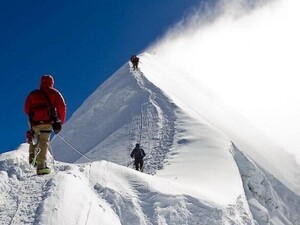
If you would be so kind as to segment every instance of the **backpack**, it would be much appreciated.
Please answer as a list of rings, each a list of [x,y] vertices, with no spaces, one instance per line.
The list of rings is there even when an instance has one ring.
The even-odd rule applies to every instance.
[[[56,113],[56,112],[52,106],[52,105],[48,96],[44,92],[40,90],[33,91],[34,101],[30,110],[29,117],[31,122],[34,123],[51,123],[55,117]]]
[[[50,122],[52,119],[51,107],[49,105],[45,104],[43,105],[41,105],[33,107],[30,113],[30,121],[33,122]]]
[[[137,148],[139,149],[136,149],[135,158],[143,158],[144,157],[143,150],[141,148]]]

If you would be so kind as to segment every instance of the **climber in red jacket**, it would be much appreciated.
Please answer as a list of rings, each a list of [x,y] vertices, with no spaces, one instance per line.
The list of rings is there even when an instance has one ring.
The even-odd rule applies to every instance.
[[[33,91],[28,95],[25,102],[24,111],[28,115],[31,129],[27,133],[27,139],[30,144],[29,149],[29,163],[37,166],[37,175],[47,174],[51,172],[46,163],[46,159],[50,138],[51,131],[53,130],[56,134],[60,132],[62,124],[64,123],[66,115],[66,105],[64,99],[59,91],[54,88],[54,78],[50,75],[43,75],[41,78],[40,88]]]

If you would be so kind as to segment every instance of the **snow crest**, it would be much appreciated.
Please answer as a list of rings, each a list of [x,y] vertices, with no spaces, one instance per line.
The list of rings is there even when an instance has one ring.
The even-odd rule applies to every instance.
[[[259,225],[276,224],[293,225],[300,224],[300,197],[294,193],[272,175],[260,168],[250,159],[233,145],[233,153],[240,171],[249,205],[254,218]]]
[[[80,224],[88,225],[101,224],[106,225],[131,224],[138,225],[142,224],[149,225],[155,224],[170,225],[184,224],[195,225],[230,224],[243,224],[248,225],[253,224],[250,213],[244,208],[245,202],[245,197],[239,197],[236,204],[224,206],[202,199],[190,192],[188,187],[169,180],[141,173],[120,165],[105,161],[97,161],[90,163],[71,164],[54,161],[49,165],[53,171],[50,175],[39,176],[35,175],[35,171],[27,163],[27,145],[22,145],[19,149],[0,157],[1,181],[0,224],[28,224],[51,225],[61,224],[66,225]]]
[[[174,130],[174,125],[176,118],[175,113],[176,107],[160,90],[147,80],[141,71],[132,71],[129,66],[126,64],[92,94],[74,114],[64,127],[61,134],[66,140],[87,157],[94,160],[101,159],[108,160],[123,165],[131,165],[132,163],[129,156],[136,143],[139,142],[147,154],[145,161],[145,171],[153,174],[157,169],[162,168],[163,161],[173,142]],[[52,145],[54,154],[58,160],[69,162],[85,162],[86,159],[77,154],[57,137],[52,140]]]

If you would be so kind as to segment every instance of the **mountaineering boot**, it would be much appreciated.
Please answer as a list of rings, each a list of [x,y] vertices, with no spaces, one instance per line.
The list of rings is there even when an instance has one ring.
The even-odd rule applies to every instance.
[[[37,175],[43,175],[51,173],[51,169],[47,167],[40,167],[40,169],[38,165],[37,171]]]
[[[51,171],[51,169],[46,166],[46,163],[42,164],[37,166],[37,175],[42,175],[49,174]]]
[[[43,167],[45,168],[38,168],[37,171],[37,175],[43,175],[51,173],[51,169],[47,167]]]

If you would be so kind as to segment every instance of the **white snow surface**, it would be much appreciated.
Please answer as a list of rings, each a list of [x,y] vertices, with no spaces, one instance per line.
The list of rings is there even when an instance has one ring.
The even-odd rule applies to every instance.
[[[260,153],[256,152],[256,147],[269,142],[261,136],[253,143],[242,138],[243,132],[254,133],[259,137],[260,133],[236,115],[229,117],[232,113],[217,100],[201,92],[201,87],[192,88],[194,84],[183,78],[174,70],[158,60],[156,56],[145,53],[141,57],[141,71],[131,71],[128,62],[92,94],[66,124],[60,135],[77,150],[94,162],[88,162],[56,136],[51,145],[56,161],[49,153],[48,164],[52,169],[51,175],[37,176],[34,169],[28,165],[28,144],[22,144],[17,150],[0,155],[0,179],[1,183],[0,224],[138,224],[190,224],[194,225],[209,224],[251,224],[300,225],[300,198],[296,191],[298,187],[295,179],[283,179],[277,171],[290,163],[295,167],[290,173],[299,172],[297,165],[286,152],[277,150],[284,161],[273,167],[267,162],[277,158],[267,157],[268,150],[258,149]],[[144,173],[133,170],[128,156],[131,149],[139,138],[147,154]],[[222,112],[221,118],[227,118],[226,123],[221,123],[217,112]],[[230,133],[223,127],[234,125]],[[239,134],[238,128],[248,129]],[[69,162],[59,162],[60,157]],[[166,79],[172,75],[177,79]],[[195,92],[199,99],[193,99]],[[112,128],[105,131],[103,126]],[[186,90],[181,89],[181,85],[186,86]],[[240,147],[232,143],[241,143]],[[253,153],[243,146],[251,148]],[[224,116],[224,109],[229,113]]]
[[[34,168],[28,165],[28,144],[21,144],[18,149],[0,155],[0,224],[71,225],[103,224],[142,225],[212,225],[216,224],[233,225],[300,225],[300,169],[293,155],[288,154],[282,147],[265,135],[242,115],[222,98],[206,83],[201,81],[208,75],[185,69],[184,60],[173,57],[180,46],[174,42],[165,41],[162,46],[155,46],[159,51],[155,54],[144,53],[139,55],[141,61],[139,70],[133,72],[127,62],[93,93],[72,116],[63,127],[60,136],[55,136],[51,142],[52,155],[48,154],[48,164],[52,170],[51,175],[37,176]],[[134,170],[129,155],[136,142],[141,142],[142,147],[146,152],[144,173]],[[191,39],[179,38],[179,42],[186,43]],[[224,91],[229,83],[224,75]],[[236,93],[233,88],[230,93]]]
[[[139,172],[132,169],[102,160],[91,163],[71,164],[54,161],[49,157],[53,171],[50,175],[36,176],[34,169],[26,163],[28,144],[23,144],[16,151],[1,155],[0,165],[1,171],[0,175],[1,181],[0,224],[71,224],[101,224],[105,225],[130,224],[227,224],[252,224],[252,217],[244,194],[239,195],[234,204],[222,205],[203,199],[202,193],[194,186],[189,186],[165,179]]]

